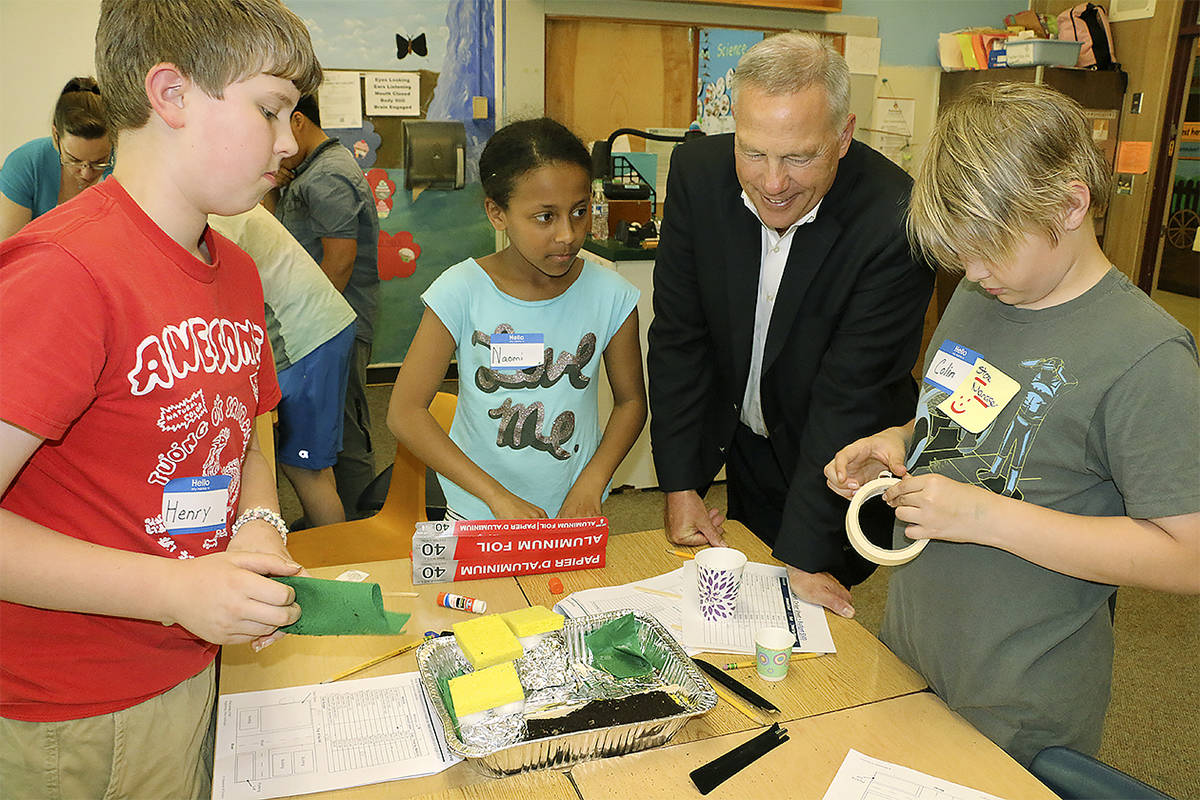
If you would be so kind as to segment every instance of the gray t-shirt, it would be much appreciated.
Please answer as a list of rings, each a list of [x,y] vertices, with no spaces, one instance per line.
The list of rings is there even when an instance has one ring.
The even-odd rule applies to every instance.
[[[1113,268],[1097,285],[1073,301],[1039,311],[1007,307],[968,282],[958,288],[926,353],[926,369],[946,339],[966,347],[1019,383],[1019,389],[993,422],[978,435],[967,432],[935,407],[949,395],[923,384],[908,467],[915,473],[933,471],[1041,506],[1084,516],[1164,517],[1200,511],[1200,412],[1196,345],[1191,335]],[[901,658],[924,675],[939,697],[1026,766],[1041,748],[1057,743],[1093,754],[1098,748],[1110,692],[1113,640],[1108,600],[1116,588],[1062,575],[994,547],[932,540],[920,556],[892,573],[881,639]],[[908,544],[897,526],[895,545]]]
[[[358,315],[356,337],[370,344],[373,338],[379,282],[377,261],[379,225],[375,203],[362,171],[349,151],[335,139],[330,139],[317,146],[296,169],[296,177],[283,189],[275,212],[277,217],[300,243],[314,260],[320,263],[324,256],[321,238],[356,239],[357,251],[352,276],[342,293]]]

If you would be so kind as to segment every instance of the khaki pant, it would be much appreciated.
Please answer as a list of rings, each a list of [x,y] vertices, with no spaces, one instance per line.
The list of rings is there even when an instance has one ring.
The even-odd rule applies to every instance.
[[[76,800],[189,800],[210,797],[213,744],[210,727],[215,701],[215,668],[212,663],[201,672],[163,694],[121,711],[88,718],[58,722],[30,722],[0,718],[0,797],[17,799]]]

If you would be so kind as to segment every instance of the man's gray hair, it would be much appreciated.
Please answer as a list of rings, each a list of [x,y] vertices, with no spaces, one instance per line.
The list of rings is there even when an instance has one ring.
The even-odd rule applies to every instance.
[[[845,59],[827,40],[814,33],[793,31],[768,37],[748,50],[740,59],[735,70],[732,83],[732,97],[735,108],[739,91],[746,86],[752,86],[769,95],[793,94],[815,85],[824,87],[833,126],[839,131],[849,113],[850,75]]]

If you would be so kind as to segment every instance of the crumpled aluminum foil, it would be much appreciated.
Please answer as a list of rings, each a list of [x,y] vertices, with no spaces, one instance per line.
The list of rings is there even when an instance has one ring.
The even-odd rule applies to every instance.
[[[502,715],[489,715],[474,724],[460,724],[459,735],[462,742],[473,747],[491,750],[507,747],[525,738],[526,730],[525,719],[522,712]]]
[[[565,639],[560,631],[546,636],[534,646],[526,650],[523,657],[515,661],[516,670],[527,697],[532,693],[544,689],[561,686],[567,682],[568,660],[568,652]]]

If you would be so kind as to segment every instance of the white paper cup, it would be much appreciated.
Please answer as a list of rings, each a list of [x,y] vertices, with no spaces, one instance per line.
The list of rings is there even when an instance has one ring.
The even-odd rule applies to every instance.
[[[796,642],[795,636],[790,630],[774,627],[762,627],[755,632],[756,670],[759,677],[766,681],[777,682],[785,678],[789,668],[793,648]]]
[[[720,621],[732,618],[735,612],[743,571],[747,561],[746,555],[738,550],[725,547],[711,547],[699,552],[695,558],[697,573],[697,587],[701,616],[707,621]]]

